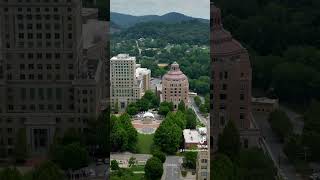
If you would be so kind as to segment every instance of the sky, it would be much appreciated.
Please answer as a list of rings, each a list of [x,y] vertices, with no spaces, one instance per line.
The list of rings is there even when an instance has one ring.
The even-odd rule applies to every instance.
[[[210,0],[110,0],[110,7],[112,12],[116,12],[126,14],[139,16],[142,15],[162,15],[171,12],[176,12],[184,14],[188,16],[192,16],[193,17],[209,19],[210,17]]]

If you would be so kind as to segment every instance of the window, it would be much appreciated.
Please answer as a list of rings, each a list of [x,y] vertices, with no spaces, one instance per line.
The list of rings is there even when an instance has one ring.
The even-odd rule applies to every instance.
[[[30,88],[30,98],[33,100],[35,97],[35,89],[34,88]]]
[[[224,116],[220,116],[220,126],[223,127],[225,126],[225,120]]]
[[[52,98],[52,89],[51,88],[47,88],[47,96],[48,100],[51,100]]]
[[[61,99],[62,97],[62,89],[60,88],[56,88],[56,97],[57,99]]]
[[[223,84],[222,86],[222,90],[227,90],[227,84]]]
[[[224,73],[224,79],[228,79],[228,72],[226,70]]]
[[[240,113],[240,118],[241,120],[244,119],[245,115],[244,113]]]
[[[226,100],[227,99],[227,95],[225,94],[220,94],[220,100]]]
[[[245,98],[244,94],[240,94],[240,100],[244,100],[244,96]]]
[[[19,33],[18,37],[20,38],[18,39],[24,39],[24,33]]]
[[[43,67],[42,64],[37,64],[37,68],[40,70],[42,70]]]

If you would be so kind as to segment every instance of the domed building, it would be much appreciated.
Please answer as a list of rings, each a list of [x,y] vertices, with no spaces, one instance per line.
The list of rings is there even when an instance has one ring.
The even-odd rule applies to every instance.
[[[257,145],[258,143],[260,132],[253,121],[253,117],[251,111],[251,89],[252,73],[251,64],[248,52],[238,41],[233,38],[230,32],[224,29],[222,22],[221,13],[220,9],[211,4],[211,50],[212,70],[213,70],[211,86],[211,114],[210,116],[211,136],[214,146],[212,152],[216,151],[219,133],[221,133],[229,120],[233,120],[240,132],[241,142],[245,148]]]
[[[162,79],[162,97],[163,101],[169,102],[173,102],[175,110],[176,109],[177,109],[180,102],[183,101],[187,107],[189,103],[188,92],[189,94],[189,84],[187,76],[180,70],[179,66],[180,65],[175,62],[171,64],[171,68],[170,71],[165,74]]]

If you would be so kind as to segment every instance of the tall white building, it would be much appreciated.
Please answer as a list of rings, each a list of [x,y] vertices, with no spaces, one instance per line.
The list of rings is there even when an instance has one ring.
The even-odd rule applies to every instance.
[[[136,59],[135,57],[132,57],[127,54],[120,54],[116,56],[111,58],[110,63],[110,70],[111,88],[110,86],[111,94],[111,107],[115,110],[117,105],[120,112],[125,111],[127,105],[140,99],[144,93],[145,90],[151,86],[149,85],[144,86],[146,80],[147,84],[151,83],[149,78],[151,73],[151,71],[144,68],[137,68]]]

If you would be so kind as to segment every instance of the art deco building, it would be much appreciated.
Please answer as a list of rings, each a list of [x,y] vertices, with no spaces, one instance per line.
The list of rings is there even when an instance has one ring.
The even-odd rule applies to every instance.
[[[110,98],[111,96],[111,106],[113,109],[117,109],[121,112],[125,111],[129,103],[135,102],[140,99],[143,95],[145,90],[150,87],[150,79],[151,71],[147,69],[141,68],[137,68],[136,59],[135,57],[132,57],[127,54],[120,54],[111,58],[110,63],[110,70],[111,88],[110,86],[111,93]]]
[[[234,121],[240,132],[242,144],[245,147],[258,145],[259,132],[255,125],[251,112],[251,87],[252,71],[250,62],[248,52],[239,42],[234,39],[230,33],[223,28],[220,9],[211,4],[211,52],[212,68],[211,101],[211,120],[210,124],[211,128],[212,152],[216,151],[216,146],[218,134],[221,133],[228,121]]]
[[[73,128],[81,132],[86,131],[88,120],[97,116],[100,110],[100,100],[106,98],[108,86],[106,75],[107,48],[108,22],[87,18],[87,11],[82,9],[81,0],[0,0],[0,56],[0,103],[0,141],[4,143],[8,153],[12,154],[17,134],[20,130],[26,129],[28,150],[35,154],[46,152],[53,141],[54,134],[63,135],[66,130]],[[86,13],[86,19],[82,17],[82,12]]]
[[[171,68],[170,71],[165,74],[162,79],[162,100],[168,102],[173,102],[175,110],[176,109],[177,109],[180,102],[183,101],[187,107],[189,104],[189,100],[188,96],[189,90],[189,85],[187,76],[180,70],[179,66],[180,65],[175,62],[171,64]]]

